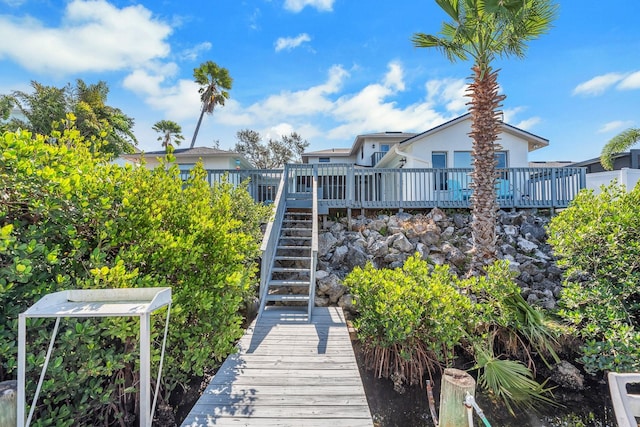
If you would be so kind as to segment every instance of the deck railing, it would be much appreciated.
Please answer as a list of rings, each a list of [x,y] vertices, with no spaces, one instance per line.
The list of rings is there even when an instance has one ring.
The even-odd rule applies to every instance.
[[[314,168],[317,172],[317,187],[318,207],[325,208],[400,209],[439,207],[444,208],[469,208],[473,192],[472,187],[471,168],[427,169],[402,169],[362,168],[349,164],[296,164],[287,166],[286,178],[289,192],[310,192],[313,185]],[[558,168],[515,168],[499,169],[496,190],[499,205],[503,208],[564,208],[586,185],[586,169],[574,167]],[[256,201],[269,202],[274,201],[283,170],[229,170],[225,171],[207,171],[210,184],[226,175],[229,182],[238,183],[249,178],[248,189]]]

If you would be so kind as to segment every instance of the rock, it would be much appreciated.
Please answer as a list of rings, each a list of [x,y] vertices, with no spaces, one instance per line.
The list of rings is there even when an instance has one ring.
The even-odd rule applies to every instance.
[[[429,253],[429,258],[434,264],[439,265],[444,265],[446,262],[446,255],[442,253],[431,253],[430,255]]]
[[[344,259],[344,264],[348,271],[350,271],[357,266],[364,267],[369,260],[369,256],[364,249],[358,246],[354,246],[347,254]]]
[[[323,233],[318,236],[318,256],[323,257],[327,255],[333,248],[337,244],[337,240],[332,233],[328,232],[327,233]]]
[[[573,365],[569,362],[564,360],[555,365],[551,374],[551,379],[559,385],[572,390],[584,390],[584,377],[580,371]]]
[[[329,307],[330,305],[330,300],[328,297],[324,296],[316,296],[315,299],[315,306],[318,307]]]
[[[528,234],[535,239],[540,242],[546,240],[546,232],[541,224],[534,223],[530,223],[526,222],[520,227],[520,231],[521,235],[525,236]]]
[[[338,264],[338,265],[343,263],[345,257],[349,251],[349,248],[345,245],[336,248],[331,258],[331,262],[334,264]]]
[[[514,237],[518,235],[518,229],[516,226],[512,225],[504,225],[503,227],[503,231],[505,235]]]
[[[445,213],[441,210],[438,208],[433,208],[426,216],[436,222],[439,222],[444,220],[447,218]]]
[[[357,313],[357,310],[354,296],[350,294],[343,294],[338,301],[338,306],[349,312],[353,314]]]
[[[518,237],[517,242],[517,244],[518,248],[519,248],[527,253],[530,253],[538,249],[538,245],[532,242],[521,237]]]
[[[396,238],[393,242],[393,247],[397,249],[402,252],[410,252],[414,249],[413,245],[407,238],[404,234],[398,233]]]
[[[324,279],[329,276],[329,272],[328,272],[324,270],[316,270],[315,275],[316,281]]]
[[[426,245],[433,245],[437,244],[440,240],[440,232],[432,230],[428,231],[427,231],[421,235],[420,234],[419,241],[422,243]]]

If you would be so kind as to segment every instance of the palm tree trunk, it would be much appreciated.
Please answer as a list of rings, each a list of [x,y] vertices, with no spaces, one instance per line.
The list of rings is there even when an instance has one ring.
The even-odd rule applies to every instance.
[[[194,132],[190,146],[190,148],[193,148],[195,144],[195,143],[199,130],[205,111],[204,106],[202,107],[201,113]]]
[[[472,156],[473,162],[472,183],[473,193],[471,197],[473,253],[469,274],[479,274],[484,272],[484,267],[497,259],[497,250],[496,246],[497,238],[496,230],[498,206],[495,187],[497,175],[495,154],[501,123],[498,109],[506,96],[498,94],[499,87],[497,80],[498,72],[489,68],[482,70],[477,65],[472,68],[474,74],[473,81],[468,90],[472,99],[469,103],[472,120],[472,126],[470,135],[473,140]]]

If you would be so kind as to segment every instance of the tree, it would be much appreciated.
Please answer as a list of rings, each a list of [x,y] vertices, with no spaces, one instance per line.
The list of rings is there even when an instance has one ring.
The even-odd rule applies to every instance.
[[[280,140],[271,139],[265,144],[261,142],[262,138],[258,132],[248,129],[240,130],[236,135],[238,140],[234,149],[237,152],[245,156],[249,162],[257,168],[264,169],[269,169],[280,168],[289,163],[300,162],[302,154],[310,144],[297,133],[293,132],[289,135],[283,135]]]
[[[162,147],[166,149],[173,143],[179,146],[184,139],[183,135],[181,134],[182,130],[180,125],[175,122],[167,120],[162,120],[155,123],[152,128],[155,131],[162,134],[157,138],[158,141],[162,141]]]
[[[120,109],[106,105],[109,89],[107,83],[103,81],[93,84],[87,85],[82,79],[78,79],[72,94],[72,110],[77,118],[76,125],[82,136],[87,140],[103,138],[105,143],[102,151],[116,155],[123,153],[131,153],[138,142],[132,131],[134,120],[125,115]],[[102,132],[106,130],[106,135],[102,136]]]
[[[112,156],[116,156],[124,152],[132,152],[137,141],[132,131],[134,120],[123,113],[120,109],[107,105],[108,85],[103,81],[88,85],[82,80],[78,79],[74,88],[69,84],[61,88],[43,85],[35,81],[30,82],[34,92],[14,91],[10,97],[12,103],[24,118],[14,117],[9,121],[8,129],[15,129],[19,128],[31,131],[35,135],[51,135],[55,126],[66,122],[67,114],[72,112],[75,117],[75,126],[85,140],[93,143],[93,148]]]
[[[600,161],[604,169],[609,170],[613,170],[613,155],[625,151],[634,145],[635,143],[640,142],[640,128],[631,128],[624,131],[613,138],[603,147],[601,154]]]
[[[548,30],[556,14],[556,7],[551,0],[435,0],[438,4],[454,22],[443,24],[440,35],[414,34],[412,40],[415,47],[437,48],[451,61],[473,59],[471,82],[467,95],[472,99],[469,103],[472,120],[472,128],[470,135],[473,140],[472,152],[473,160],[471,208],[472,214],[473,257],[470,268],[470,274],[478,273],[497,257],[496,240],[496,227],[498,206],[495,187],[497,178],[495,152],[501,125],[499,108],[506,96],[499,94],[498,71],[493,69],[492,64],[497,57],[524,56],[527,42],[537,38]]]
[[[194,70],[194,78],[196,83],[200,85],[199,92],[201,94],[202,108],[194,133],[191,143],[190,148],[193,148],[197,137],[204,113],[212,114],[216,105],[220,105],[224,106],[225,100],[229,98],[228,90],[232,88],[232,78],[230,77],[227,69],[220,67],[215,63],[211,61],[207,61]]]

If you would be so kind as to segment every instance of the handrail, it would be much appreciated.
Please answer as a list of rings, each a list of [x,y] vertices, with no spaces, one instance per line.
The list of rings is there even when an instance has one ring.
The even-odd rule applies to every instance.
[[[311,249],[310,272],[310,285],[308,311],[308,319],[310,323],[315,300],[316,284],[315,276],[318,250],[318,170],[315,166],[313,171],[312,188],[312,232]]]
[[[281,226],[285,211],[286,199],[283,195],[286,194],[287,176],[287,168],[286,166],[282,174],[276,198],[274,202],[275,207],[275,213],[273,218],[267,225],[260,249],[262,255],[261,266],[260,287],[259,292],[261,312],[265,302],[267,287],[267,283],[271,275],[272,261],[275,253]]]

